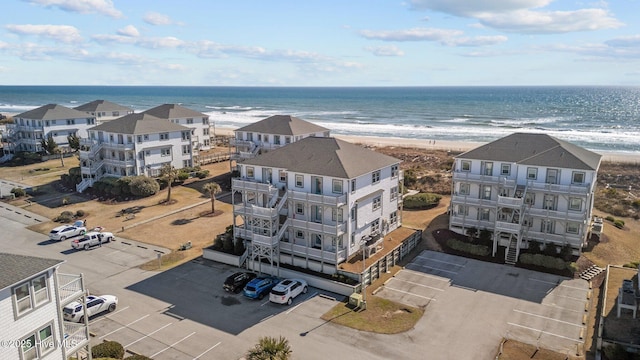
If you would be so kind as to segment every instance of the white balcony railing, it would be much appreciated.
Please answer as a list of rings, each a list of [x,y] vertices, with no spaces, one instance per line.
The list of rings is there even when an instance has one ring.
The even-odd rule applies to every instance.
[[[503,231],[513,233],[517,233],[521,230],[522,226],[520,224],[501,221],[496,221],[495,226],[495,230],[498,231]]]
[[[240,190],[254,191],[266,193],[270,194],[272,196],[277,196],[278,192],[278,188],[268,183],[262,183],[257,181],[253,179],[243,178],[236,179],[232,179],[232,188],[237,191]]]
[[[85,326],[84,323],[73,323],[65,321],[63,322],[64,334],[64,343],[66,354],[72,354],[76,350],[89,343],[89,332],[88,327]]]
[[[487,183],[493,183],[498,184],[502,178],[498,176],[491,176],[487,175],[475,174],[468,172],[455,171],[453,174],[453,180],[456,181],[480,182]]]
[[[344,222],[332,224],[326,224],[318,223],[310,221],[297,219],[290,219],[291,226],[300,229],[306,229],[310,231],[332,235],[337,236],[345,233],[346,229],[346,223]]]
[[[304,201],[308,203],[315,203],[332,206],[336,206],[343,205],[346,201],[346,195],[326,195],[314,194],[303,192],[290,190],[288,195],[291,200],[298,201]]]
[[[550,241],[554,242],[559,245],[563,244],[568,243],[572,245],[577,245],[581,244],[582,240],[580,234],[567,234],[563,235],[546,233],[535,231],[529,230],[526,235],[528,239],[535,239],[545,243]]]
[[[505,206],[514,207],[518,208],[522,206],[524,200],[521,198],[508,197],[502,196],[498,196],[498,200],[497,204],[500,206]]]
[[[58,281],[60,300],[62,304],[69,301],[77,300],[84,292],[81,275],[65,274],[58,273]]]
[[[573,184],[569,185],[551,184],[545,183],[529,182],[528,187],[536,191],[542,191],[554,193],[573,194],[579,194],[586,195],[590,188],[590,184]]]
[[[334,263],[338,262],[339,263],[346,259],[346,249],[339,250],[337,254],[335,247],[329,246],[324,250],[291,243],[281,242],[280,245],[280,251],[286,253],[317,260],[321,260],[327,262]]]

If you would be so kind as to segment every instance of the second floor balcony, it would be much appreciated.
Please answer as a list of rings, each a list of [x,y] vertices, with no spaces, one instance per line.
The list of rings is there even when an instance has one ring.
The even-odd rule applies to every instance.
[[[81,275],[67,274],[57,273],[58,286],[58,290],[60,298],[61,305],[63,306],[73,301],[75,301],[82,296],[85,291],[82,277]]]
[[[346,195],[342,194],[330,195],[315,194],[306,192],[292,190],[288,190],[288,196],[290,200],[297,201],[301,201],[309,203],[319,204],[337,207],[346,204]]]

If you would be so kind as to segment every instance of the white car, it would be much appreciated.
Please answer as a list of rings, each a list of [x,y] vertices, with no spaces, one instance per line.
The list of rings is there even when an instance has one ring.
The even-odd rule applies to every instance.
[[[109,295],[95,296],[91,295],[87,297],[87,314],[89,318],[97,314],[107,311],[112,312],[116,309],[118,301],[117,296]],[[80,323],[84,322],[84,318],[85,314],[83,310],[83,305],[80,301],[76,301],[69,304],[63,308],[63,317],[65,321],[80,322]]]
[[[286,304],[290,305],[295,297],[302,293],[307,293],[308,287],[306,280],[296,279],[285,279],[276,285],[271,291],[268,299],[272,302],[282,304]]]
[[[78,224],[70,225],[72,224],[65,224],[67,225],[62,225],[55,228],[50,231],[49,236],[50,240],[59,241],[63,241],[69,238],[75,237],[80,235],[84,235],[86,232],[86,228],[83,226],[78,226]]]
[[[100,247],[102,243],[108,243],[114,239],[114,235],[110,232],[106,232],[92,231],[85,234],[82,238],[71,241],[71,247],[77,250],[82,249],[87,250],[92,247],[100,245]]]

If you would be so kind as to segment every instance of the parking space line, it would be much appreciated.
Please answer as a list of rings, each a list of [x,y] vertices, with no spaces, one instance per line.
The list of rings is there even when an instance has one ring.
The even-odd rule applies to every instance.
[[[396,277],[393,277],[392,280],[396,280],[419,286],[429,288],[434,290],[443,292],[445,290],[434,287],[418,283],[410,281],[400,279]]]
[[[458,272],[441,269],[428,266],[414,263],[411,263],[406,266],[408,266],[413,265],[430,269],[438,271],[441,271],[454,274],[457,274]]]
[[[569,308],[558,306],[554,304],[540,304],[544,306],[545,306],[558,308],[567,311],[578,313],[584,313],[584,310],[577,310]]]
[[[587,292],[590,290],[586,288],[572,286],[568,285],[561,284],[557,286],[571,288],[571,289],[580,290],[586,292]]]
[[[156,356],[179,343],[190,337],[196,333],[197,332],[192,332],[192,333],[186,336],[180,340],[172,344],[160,351],[150,356],[152,359]]]
[[[127,306],[123,308],[116,311],[105,316],[95,320],[89,323],[92,324],[96,323],[104,319],[110,319],[111,316],[123,311],[129,308],[129,306]]]
[[[404,270],[411,272],[411,273],[416,275],[425,277],[441,281],[449,283],[450,281],[450,279],[443,278],[417,271],[405,268]]]
[[[271,300],[268,300],[266,301],[260,305],[261,307],[271,302],[269,301]]]
[[[557,286],[559,286],[560,285],[556,282],[554,282],[538,279],[529,277],[528,280],[539,282],[540,282]]]
[[[384,288],[384,289],[388,289],[394,291],[407,294],[418,297],[426,299],[432,301],[436,301],[436,299],[416,294],[398,289],[390,287],[385,285]]]
[[[539,332],[543,334],[545,334],[573,341],[577,343],[582,343],[582,341],[581,340],[568,337],[537,329],[518,324],[512,323],[509,322],[508,325],[510,325],[527,329]]]
[[[110,332],[99,337],[101,339],[118,331],[130,326],[131,325],[151,315],[149,314],[146,315],[132,322],[117,329]]]
[[[466,264],[467,263],[461,265],[459,264],[446,261],[430,257],[418,256],[417,258],[430,260],[443,263],[452,265],[460,267],[464,267]]]
[[[583,326],[582,324],[578,324],[552,318],[533,313],[527,312],[521,310],[515,309],[512,311],[541,318],[548,320],[550,320],[561,323],[578,327],[582,328]]]
[[[160,328],[146,335],[131,343],[124,346],[125,349],[134,344],[156,333],[169,326],[173,324],[174,323],[168,323]]]
[[[201,356],[205,355],[205,354],[221,344],[221,342],[218,342],[218,343],[214,345],[205,351],[194,358],[193,360],[198,360]]]
[[[562,297],[565,298],[578,301],[585,301],[587,300],[586,296],[582,298],[578,298],[570,296],[558,294],[554,294],[554,296]]]

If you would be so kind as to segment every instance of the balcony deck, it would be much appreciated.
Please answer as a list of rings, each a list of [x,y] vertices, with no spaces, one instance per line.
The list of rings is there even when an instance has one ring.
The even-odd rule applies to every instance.
[[[82,277],[81,275],[70,274],[66,274],[58,273],[58,289],[60,297],[61,305],[65,305],[80,298],[84,293]]]

